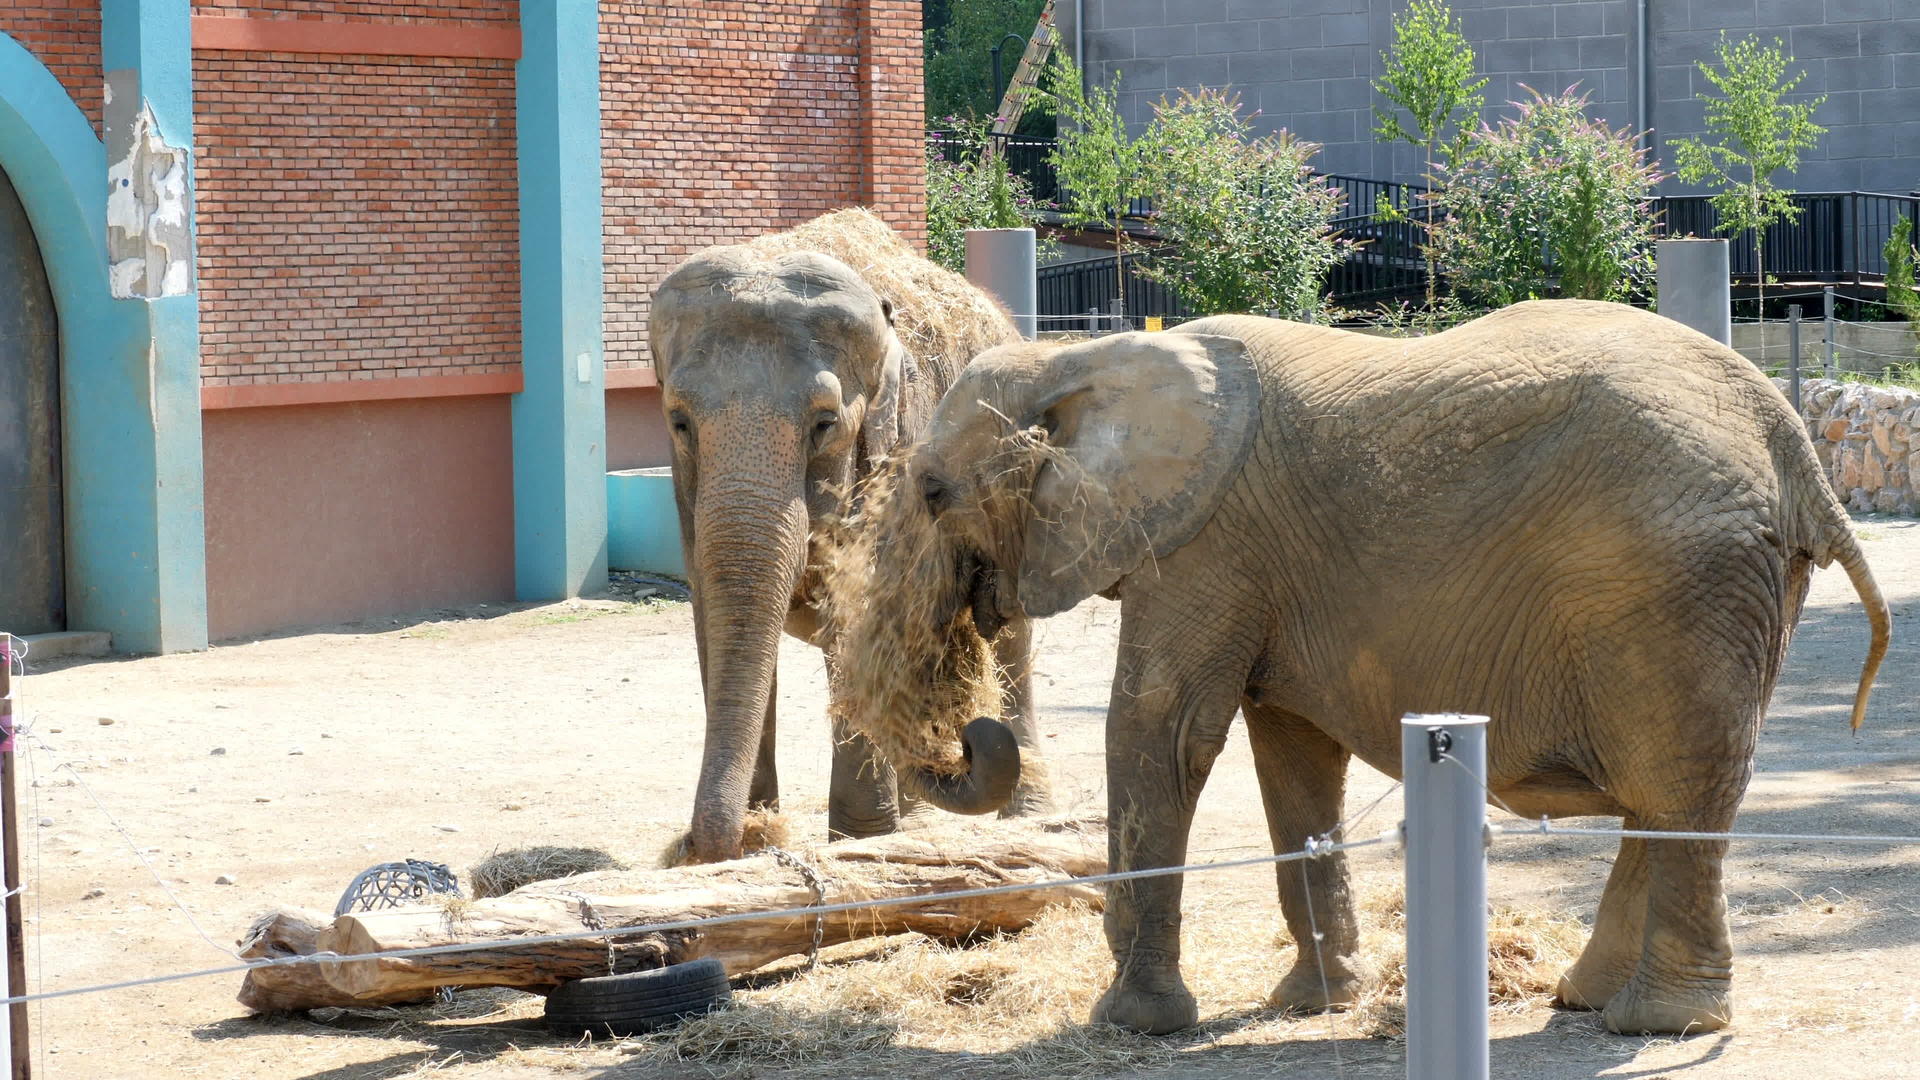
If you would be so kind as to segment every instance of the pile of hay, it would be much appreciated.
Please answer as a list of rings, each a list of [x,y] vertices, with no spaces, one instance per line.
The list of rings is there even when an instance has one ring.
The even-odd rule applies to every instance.
[[[889,226],[863,207],[828,213],[787,231],[758,237],[745,246],[768,255],[808,250],[832,256],[856,271],[879,295],[893,304],[895,329],[906,348],[929,373],[937,374],[937,392],[943,392],[952,376],[986,348],[1019,340],[1007,312],[997,301],[962,277],[917,255]]]
[[[840,691],[835,703],[846,726],[869,737],[889,762],[918,764],[943,775],[966,773],[960,732],[976,716],[1002,716],[1002,681],[990,643],[979,634],[968,611],[954,544],[941,536],[924,500],[911,488],[904,460],[894,460],[865,485],[860,512],[828,552],[825,579],[828,619],[840,632],[833,667]]]
[[[527,884],[598,871],[626,869],[624,865],[605,851],[583,847],[535,846],[526,848],[494,852],[469,870],[469,884],[475,898],[483,899],[505,895]]]
[[[1265,998],[1293,958],[1273,906],[1225,896],[1188,903],[1183,936],[1183,971],[1200,1005],[1201,1025],[1173,1036],[1145,1037],[1085,1022],[1113,972],[1098,913],[1069,907],[1048,912],[1022,933],[959,949],[921,938],[855,943],[826,951],[823,966],[762,989],[737,990],[734,1008],[695,1019],[628,1047],[644,1061],[696,1062],[718,1075],[746,1074],[774,1063],[795,1075],[836,1075],[857,1062],[865,1072],[918,1073],[932,1050],[937,1058],[956,1053],[1007,1054],[1016,1071],[1035,1076],[1093,1076],[1178,1068],[1185,1052],[1231,1045],[1299,1044],[1285,1060],[1296,1064],[1321,1061],[1327,1039],[1398,1038],[1404,1029],[1404,915],[1398,888],[1375,887],[1361,900],[1362,959],[1383,977],[1356,1008],[1335,1014],[1286,1015],[1265,1008]],[[1555,912],[1496,908],[1490,938],[1491,1001],[1504,1012],[1544,1006],[1560,971],[1571,962],[1586,932],[1577,920]]]

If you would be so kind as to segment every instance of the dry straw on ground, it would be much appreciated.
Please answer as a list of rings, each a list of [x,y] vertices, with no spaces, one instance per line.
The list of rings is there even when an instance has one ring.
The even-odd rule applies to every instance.
[[[505,895],[527,884],[609,869],[625,869],[624,865],[607,852],[595,848],[554,846],[535,846],[507,851],[496,851],[472,867],[469,873],[469,882],[474,898],[487,898]]]
[[[894,305],[895,330],[906,348],[925,369],[955,371],[987,348],[1019,340],[1005,310],[987,294],[963,278],[917,255],[891,228],[865,208],[851,208],[823,215],[788,231],[756,238],[746,246],[767,254],[814,250],[837,258],[859,273],[876,292]]]
[[[785,814],[759,809],[748,811],[743,821],[741,855],[747,855],[771,848],[783,848],[789,846],[792,834],[791,821]],[[656,866],[667,868],[686,865],[690,833],[683,831],[674,837],[662,850]]]
[[[853,1067],[869,1072],[965,1074],[968,1055],[994,1055],[981,1065],[995,1075],[1088,1076],[1175,1068],[1188,1051],[1224,1045],[1398,1037],[1404,1024],[1404,918],[1398,890],[1378,889],[1362,899],[1363,957],[1382,977],[1356,1008],[1334,1015],[1290,1016],[1266,1009],[1265,998],[1293,956],[1271,906],[1230,902],[1190,905],[1185,921],[1183,971],[1200,1004],[1202,1023],[1192,1031],[1164,1038],[1143,1037],[1085,1022],[1112,972],[1099,915],[1078,908],[1047,912],[1026,932],[959,949],[917,938],[845,946],[826,955],[827,963],[763,989],[736,991],[734,1008],[695,1019],[627,1048],[642,1060],[696,1062],[718,1075],[743,1075],[774,1066],[800,1075],[838,1075]],[[1577,920],[1554,913],[1496,908],[1490,937],[1492,1002],[1509,1010],[1543,1005],[1560,971],[1572,960],[1586,931]]]

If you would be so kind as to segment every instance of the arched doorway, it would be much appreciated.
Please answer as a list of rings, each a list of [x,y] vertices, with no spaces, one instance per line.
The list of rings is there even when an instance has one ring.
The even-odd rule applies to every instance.
[[[40,248],[22,203],[6,173],[0,170],[0,629],[19,634],[64,630],[66,623],[58,330],[54,302]]]

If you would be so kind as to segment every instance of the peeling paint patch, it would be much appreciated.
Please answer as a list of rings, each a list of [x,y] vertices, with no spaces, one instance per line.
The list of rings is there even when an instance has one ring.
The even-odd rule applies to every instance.
[[[130,105],[131,101],[109,89],[108,146],[111,163],[108,170],[107,241],[112,294],[117,298],[150,298],[185,295],[193,291],[194,271],[189,150],[166,144],[150,105],[144,103],[130,117],[111,115],[122,111],[112,107],[115,97]]]

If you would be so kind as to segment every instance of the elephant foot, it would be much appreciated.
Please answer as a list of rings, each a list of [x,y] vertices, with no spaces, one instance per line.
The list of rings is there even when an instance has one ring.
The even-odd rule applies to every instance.
[[[1634,970],[1634,964],[1616,965],[1611,967],[1575,962],[1558,980],[1553,1000],[1557,1007],[1578,1010],[1602,1010],[1631,978]]]
[[[1652,987],[1641,976],[1635,975],[1612,997],[1601,1012],[1608,1031],[1621,1034],[1697,1034],[1721,1029],[1730,1022],[1732,1014],[1731,994],[1723,982],[1715,986],[1689,989]]]
[[[1116,985],[1109,988],[1093,1008],[1091,1019],[1093,1023],[1113,1024],[1142,1034],[1155,1035],[1169,1034],[1195,1025],[1198,1019],[1197,1005],[1193,995],[1177,981],[1173,989],[1157,993]]]
[[[1353,957],[1328,957],[1324,980],[1318,967],[1310,962],[1300,962],[1276,985],[1267,1002],[1268,1008],[1297,1013],[1315,1013],[1346,1008],[1356,1004],[1369,980]]]

